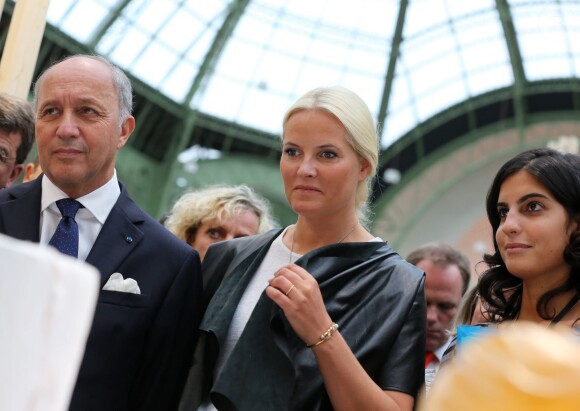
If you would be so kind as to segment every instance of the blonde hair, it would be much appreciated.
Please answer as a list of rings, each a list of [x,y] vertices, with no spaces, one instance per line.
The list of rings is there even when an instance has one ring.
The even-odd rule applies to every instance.
[[[368,202],[374,177],[378,166],[379,148],[378,137],[371,112],[365,102],[356,94],[350,90],[339,86],[322,87],[311,90],[298,99],[287,111],[283,118],[283,129],[285,130],[286,124],[290,117],[298,111],[320,109],[332,114],[344,126],[347,131],[346,139],[356,153],[370,164],[370,172],[366,179],[358,185],[355,203],[360,224],[367,225],[370,213]]]
[[[259,217],[258,233],[262,233],[274,227],[275,223],[271,213],[268,201],[256,193],[249,187],[245,185],[228,186],[224,185],[218,185],[184,194],[177,200],[164,224],[171,232],[186,243],[189,237],[194,236],[201,223],[211,219],[223,220],[238,215],[244,211],[252,211]]]

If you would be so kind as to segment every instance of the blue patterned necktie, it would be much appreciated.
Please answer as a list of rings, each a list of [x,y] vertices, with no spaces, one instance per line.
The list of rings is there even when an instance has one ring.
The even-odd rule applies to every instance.
[[[77,222],[75,220],[76,214],[80,208],[83,208],[82,204],[75,200],[70,198],[64,198],[55,202],[61,213],[62,217],[53,236],[49,242],[49,245],[53,246],[58,250],[63,253],[74,257],[78,257],[78,249],[79,235]]]

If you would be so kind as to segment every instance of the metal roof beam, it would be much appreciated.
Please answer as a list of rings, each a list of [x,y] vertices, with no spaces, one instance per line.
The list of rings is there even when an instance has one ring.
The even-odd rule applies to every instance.
[[[164,189],[161,196],[161,204],[165,204],[169,202],[173,188],[171,183],[179,173],[181,165],[177,160],[177,156],[186,148],[199,115],[197,110],[192,110],[190,107],[191,102],[197,92],[213,69],[234,29],[242,16],[244,11],[249,3],[249,0],[233,0],[228,7],[228,13],[221,27],[218,31],[211,46],[206,54],[203,62],[185,98],[182,106],[184,115],[180,135],[173,139],[165,157],[167,166],[166,171],[166,181],[170,182]]]
[[[233,0],[228,7],[228,13],[221,27],[216,34],[211,46],[206,54],[203,62],[196,76],[184,101],[185,105],[189,106],[195,94],[201,86],[208,75],[213,71],[215,64],[219,58],[228,40],[233,32],[250,0]]]
[[[406,13],[408,4],[408,0],[402,0],[400,3],[399,13],[397,19],[395,30],[392,41],[390,54],[381,102],[380,110],[378,114],[377,123],[383,127],[384,127],[384,123],[387,116],[390,94],[395,74],[396,64],[399,57],[400,48],[403,38],[403,32]]]
[[[523,128],[525,120],[525,114],[527,110],[524,99],[525,89],[527,82],[523,65],[521,52],[519,46],[511,12],[510,7],[507,0],[496,0],[496,5],[503,30],[510,58],[514,79],[514,107],[516,122],[520,130],[520,135],[523,135]]]
[[[166,158],[170,161],[175,160],[178,154],[185,149],[190,139],[191,133],[197,120],[198,112],[190,108],[191,101],[202,84],[207,77],[213,70],[215,64],[222,52],[228,39],[242,16],[245,9],[249,3],[249,0],[233,0],[228,7],[228,14],[224,20],[222,27],[218,31],[211,46],[206,55],[183,103],[183,126],[181,136],[173,142],[167,154]]]
[[[107,16],[101,23],[91,38],[87,43],[87,44],[91,49],[96,50],[96,45],[100,42],[102,38],[113,24],[117,20],[131,0],[122,0],[117,3],[117,5],[111,8]]]

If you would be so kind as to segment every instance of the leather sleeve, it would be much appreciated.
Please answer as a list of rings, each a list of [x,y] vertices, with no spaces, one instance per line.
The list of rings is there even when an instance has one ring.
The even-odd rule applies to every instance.
[[[426,304],[424,290],[424,276],[419,283],[410,310],[407,314],[399,333],[396,338],[389,355],[389,360],[385,365],[383,370],[382,387],[385,390],[391,390],[404,392],[416,397],[424,382],[424,361],[426,338]]]

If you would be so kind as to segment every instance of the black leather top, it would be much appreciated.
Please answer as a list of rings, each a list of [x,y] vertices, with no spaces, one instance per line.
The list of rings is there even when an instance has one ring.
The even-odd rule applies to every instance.
[[[215,244],[209,250],[204,260],[204,281],[210,295],[223,277],[221,285],[210,302],[201,326],[203,333],[195,361],[197,370],[192,370],[181,409],[195,409],[211,387],[211,398],[219,410],[324,410],[332,408],[313,354],[294,333],[281,310],[263,293],[237,344],[217,380],[212,387],[211,376],[221,341],[225,339],[236,307],[248,283],[281,230],[274,230],[268,233]],[[333,321],[340,324],[340,332],[361,364],[374,381],[383,389],[400,391],[415,396],[424,382],[425,320],[424,273],[404,260],[384,242],[330,244],[310,252],[296,262],[312,274],[319,283],[326,307]],[[198,393],[189,392],[200,389]]]

